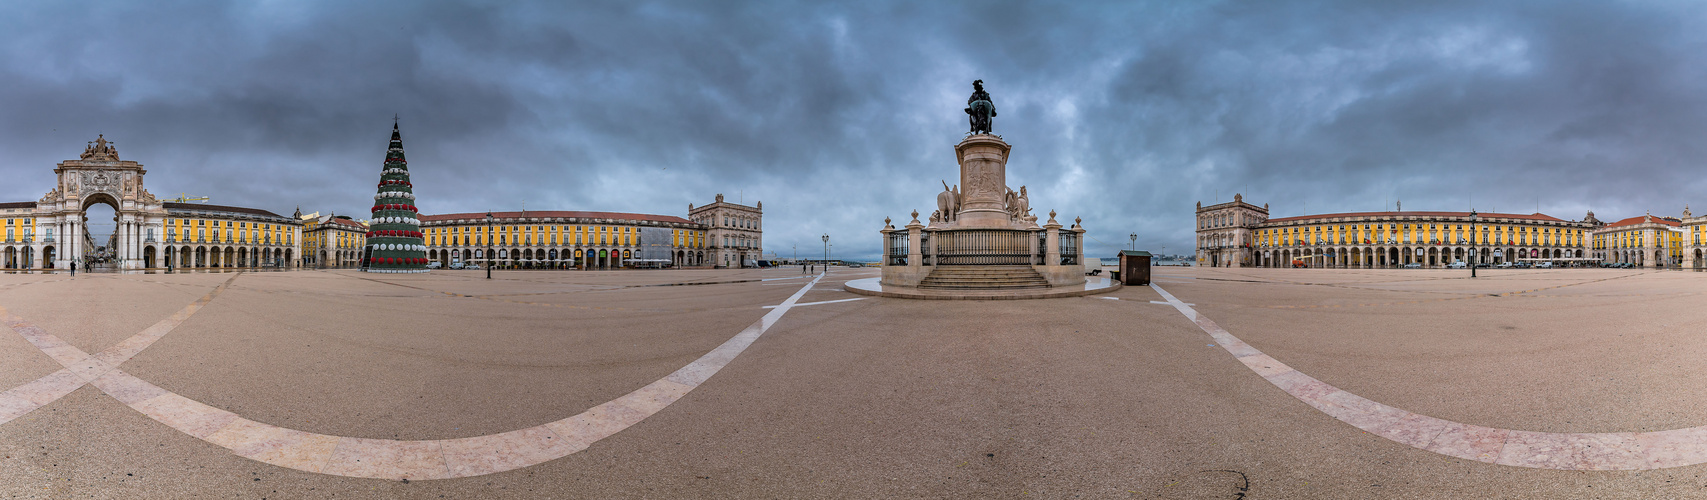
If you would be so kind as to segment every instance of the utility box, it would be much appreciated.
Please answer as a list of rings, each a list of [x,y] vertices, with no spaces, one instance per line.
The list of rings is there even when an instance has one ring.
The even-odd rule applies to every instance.
[[[1146,285],[1150,283],[1152,260],[1152,256],[1149,252],[1141,251],[1122,250],[1119,256],[1120,279],[1124,285]]]

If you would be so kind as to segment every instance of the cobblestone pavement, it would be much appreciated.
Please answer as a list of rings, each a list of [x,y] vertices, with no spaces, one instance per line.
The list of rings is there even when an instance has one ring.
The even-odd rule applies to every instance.
[[[1707,497],[1707,393],[1702,341],[1707,273],[1625,270],[1490,270],[1472,281],[1464,271],[1157,268],[1155,285],[1078,298],[992,302],[927,301],[855,296],[839,286],[878,271],[842,268],[820,278],[795,269],[571,272],[436,272],[424,275],[372,275],[346,271],[162,274],[0,274],[0,493],[4,498],[720,497],[1549,498]]]

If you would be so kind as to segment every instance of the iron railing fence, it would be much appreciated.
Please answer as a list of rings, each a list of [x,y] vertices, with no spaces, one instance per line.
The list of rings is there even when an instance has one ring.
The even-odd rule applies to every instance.
[[[1030,241],[1031,232],[1022,230],[962,230],[958,231],[942,231],[937,234],[934,251],[936,265],[1029,265],[1034,261]]]
[[[889,252],[889,258],[885,265],[907,265],[906,261],[909,251],[909,232],[901,231],[890,233],[888,242]]]
[[[1059,234],[1061,265],[1074,265],[1078,264],[1079,244],[1079,234],[1074,232],[1063,231]]]

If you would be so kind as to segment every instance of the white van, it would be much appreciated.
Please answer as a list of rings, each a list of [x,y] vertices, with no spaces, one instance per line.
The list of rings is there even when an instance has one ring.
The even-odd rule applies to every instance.
[[[1461,260],[1456,260],[1449,264],[1447,268],[1456,269],[1463,269],[1467,268],[1467,264]]]

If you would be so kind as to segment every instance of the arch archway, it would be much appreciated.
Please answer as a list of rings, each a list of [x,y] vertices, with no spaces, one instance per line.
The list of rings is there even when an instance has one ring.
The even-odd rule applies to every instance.
[[[76,217],[77,224],[81,230],[67,236],[68,242],[80,247],[77,255],[69,256],[81,261],[85,269],[91,271],[121,267],[126,256],[121,250],[120,236],[118,230],[122,204],[112,194],[104,192],[95,192],[84,197],[79,205],[79,212]]]

